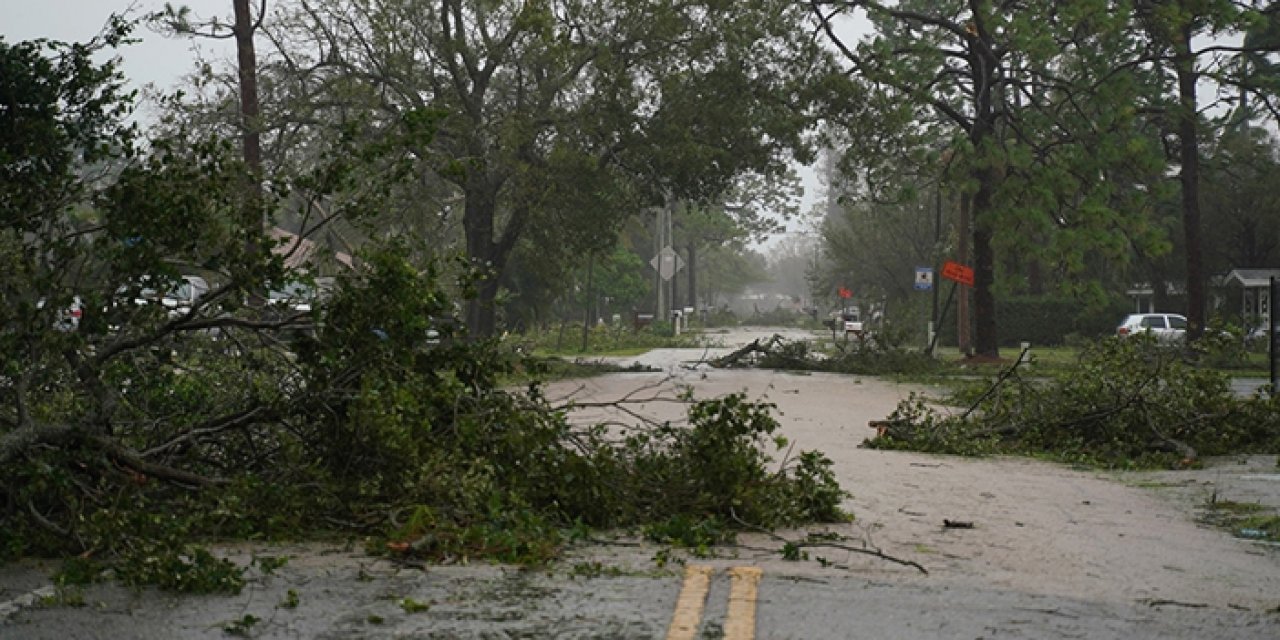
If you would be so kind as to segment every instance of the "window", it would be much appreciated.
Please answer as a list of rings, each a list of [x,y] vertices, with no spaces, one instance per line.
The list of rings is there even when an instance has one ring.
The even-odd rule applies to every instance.
[[[1163,316],[1145,316],[1142,320],[1141,325],[1143,328],[1150,329],[1154,328],[1159,329],[1163,329],[1167,327]]]
[[[1168,317],[1169,323],[1171,328],[1175,329],[1186,330],[1188,325],[1186,320],[1184,318],[1175,316]]]

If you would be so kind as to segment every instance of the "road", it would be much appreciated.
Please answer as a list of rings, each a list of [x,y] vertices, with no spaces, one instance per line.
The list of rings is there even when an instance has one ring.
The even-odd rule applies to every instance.
[[[741,536],[736,545],[717,548],[710,557],[664,556],[662,548],[630,538],[575,547],[556,565],[535,571],[488,565],[408,567],[368,557],[355,548],[302,545],[244,546],[222,550],[242,562],[256,555],[288,556],[289,562],[270,576],[256,573],[240,596],[181,597],[98,584],[83,591],[84,606],[57,605],[44,567],[30,563],[0,568],[0,638],[63,640],[85,638],[227,638],[229,631],[256,638],[719,638],[746,639],[945,638],[1280,638],[1280,555],[1275,547],[1244,541],[1197,522],[1208,497],[1280,507],[1280,479],[1273,455],[1214,461],[1205,469],[1185,472],[1105,473],[1022,459],[970,459],[862,449],[856,445],[872,433],[865,424],[883,417],[914,389],[866,377],[711,369],[703,361],[751,339],[773,335],[768,329],[724,334],[724,350],[658,350],[633,359],[660,369],[655,373],[626,373],[551,385],[548,396],[599,400],[621,396],[644,385],[670,389],[689,384],[701,397],[739,391],[778,405],[784,432],[801,449],[821,449],[832,459],[841,484],[854,494],[845,505],[857,518],[850,525]],[[800,541],[817,529],[847,536],[846,545],[917,563],[929,573],[847,549],[813,546],[801,561],[783,559],[783,540]],[[678,407],[658,402],[638,408],[660,419],[678,419]],[[944,520],[969,521],[972,529],[947,528]]]

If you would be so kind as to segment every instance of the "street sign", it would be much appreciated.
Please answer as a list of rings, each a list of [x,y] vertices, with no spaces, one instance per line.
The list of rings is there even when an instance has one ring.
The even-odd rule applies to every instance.
[[[967,286],[974,286],[974,272],[972,268],[952,261],[946,261],[943,266],[941,273],[942,277],[946,278]]]
[[[680,270],[684,267],[684,262],[680,257],[670,246],[665,246],[650,262],[651,266],[657,271],[663,281],[668,281]]]
[[[933,269],[929,267],[916,267],[915,272],[914,289],[921,291],[928,291],[932,289],[933,285]]]

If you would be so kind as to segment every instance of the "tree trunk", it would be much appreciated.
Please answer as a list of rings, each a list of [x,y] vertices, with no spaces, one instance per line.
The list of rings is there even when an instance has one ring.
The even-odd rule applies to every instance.
[[[592,322],[592,304],[594,300],[593,285],[594,256],[588,256],[588,261],[586,279],[586,290],[584,298],[584,319],[582,337],[581,351],[586,352],[589,346],[589,339]]]
[[[960,200],[960,207],[958,227],[958,243],[957,258],[960,263],[966,265],[971,265],[970,247],[972,235],[971,226],[972,199],[968,194],[962,194]],[[970,354],[972,347],[970,297],[968,288],[962,288],[957,303],[957,313],[956,317],[958,344],[959,351],[963,354]]]
[[[1186,281],[1188,332],[1188,340],[1196,340],[1203,334],[1205,325],[1205,283],[1202,260],[1201,215],[1199,197],[1200,163],[1198,144],[1198,104],[1196,95],[1197,75],[1194,68],[1194,57],[1191,51],[1191,25],[1182,27],[1180,41],[1175,43],[1176,51],[1175,64],[1178,82],[1179,98],[1178,122],[1181,171],[1180,175],[1186,260]]]
[[[262,165],[260,138],[261,125],[256,72],[256,55],[253,38],[255,29],[250,11],[249,0],[233,0],[235,24],[233,30],[236,43],[239,81],[242,148],[243,159],[251,175],[252,181],[248,200],[253,206],[246,207],[246,225],[251,229],[264,223],[259,218],[256,204],[261,197]]]
[[[687,248],[688,256],[686,267],[688,271],[687,276],[687,295],[686,297],[687,303],[683,306],[694,309],[695,315],[698,309],[697,300],[696,276],[697,272],[697,249],[692,242]]]
[[[493,224],[495,216],[496,202],[494,194],[484,187],[482,178],[469,178],[465,196],[464,225],[468,257],[473,268],[481,270],[483,274],[477,282],[476,297],[468,301],[466,312],[466,322],[469,334],[473,338],[485,338],[493,335],[496,326],[494,305],[499,287],[500,266],[495,244]]]
[[[976,355],[987,357],[998,357],[998,340],[994,294],[995,254],[992,245],[993,234],[987,219],[991,209],[991,195],[994,190],[994,174],[989,170],[980,171],[978,190],[974,198],[973,246],[975,279],[974,292],[974,308],[975,326],[974,347]]]

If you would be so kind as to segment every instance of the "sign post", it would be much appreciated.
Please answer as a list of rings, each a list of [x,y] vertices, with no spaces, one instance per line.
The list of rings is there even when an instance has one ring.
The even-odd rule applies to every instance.
[[[942,270],[942,276],[953,281],[970,287],[974,286],[974,272],[972,268],[953,261],[945,261]]]
[[[1271,393],[1273,397],[1280,392],[1280,312],[1277,311],[1276,304],[1280,297],[1280,279],[1272,275],[1269,284],[1269,298],[1268,305],[1270,349],[1270,371]]]
[[[945,261],[941,273],[942,277],[952,280],[953,284],[949,291],[946,302],[941,310],[937,325],[940,327],[954,296],[956,290],[959,285],[974,286],[974,273],[972,268],[953,261]],[[935,332],[925,354],[932,356],[939,333]]]
[[[923,267],[917,266],[915,269],[915,276],[913,284],[913,288],[917,291],[930,291],[934,290],[933,283],[933,269],[929,267]],[[926,346],[932,343],[935,330],[935,317],[937,314],[937,296],[935,291],[933,296],[933,309],[927,324],[926,341]]]
[[[914,289],[918,291],[929,291],[933,289],[933,277],[934,273],[932,268],[928,267],[916,267],[915,272]]]

